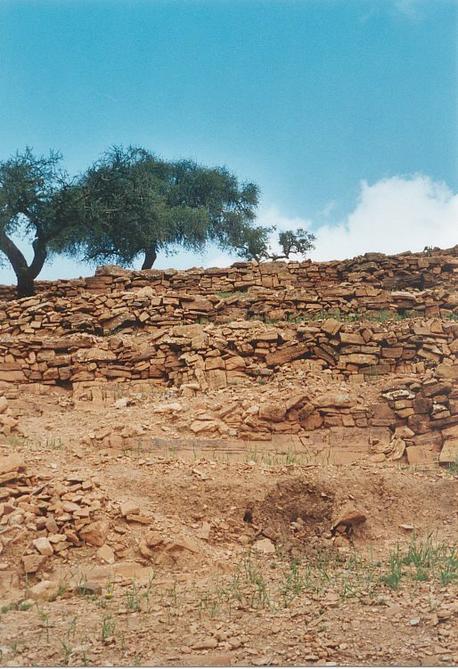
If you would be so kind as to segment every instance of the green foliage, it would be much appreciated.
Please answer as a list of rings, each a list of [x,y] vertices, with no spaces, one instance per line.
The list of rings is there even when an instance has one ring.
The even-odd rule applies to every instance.
[[[33,293],[33,282],[41,270],[46,260],[51,254],[59,240],[78,217],[82,206],[82,193],[77,183],[71,180],[61,166],[61,154],[51,150],[48,156],[35,156],[29,147],[22,153],[17,153],[6,161],[0,162],[0,261],[5,259],[9,261],[17,277],[19,296]],[[30,265],[13,239],[13,235],[21,235],[32,244],[33,258]]]
[[[238,255],[247,260],[255,260],[259,262],[265,260],[272,260],[289,259],[293,254],[305,257],[309,251],[314,248],[314,242],[316,238],[313,234],[301,229],[294,231],[283,231],[279,233],[277,242],[282,252],[276,252],[272,247],[270,236],[276,230],[275,225],[269,228],[259,227],[250,228],[245,230],[242,237],[239,242]]]
[[[143,255],[143,269],[151,268],[159,252],[172,253],[181,248],[202,252],[210,242],[247,260],[275,260],[289,257],[293,254],[304,255],[313,247],[314,236],[304,230],[280,232],[278,238],[279,253],[272,251],[270,239],[275,227],[267,228],[254,224],[260,191],[254,183],[242,183],[225,167],[208,168],[188,160],[170,162],[159,158],[144,148],[115,146],[107,151],[79,177],[71,179],[61,166],[61,155],[53,150],[46,156],[35,156],[30,148],[0,163],[0,258],[9,259],[18,279],[18,295],[23,296],[33,294],[33,283],[48,258],[55,253],[62,253],[91,262],[116,262],[125,266],[132,265],[138,256]],[[31,243],[34,255],[29,265],[14,239],[21,234]]]
[[[279,257],[289,258],[292,254],[296,254],[304,256],[311,250],[314,248],[313,242],[316,240],[316,236],[300,228],[295,231],[283,231],[279,233],[279,243],[284,255]]]
[[[417,581],[426,581],[436,577],[444,587],[458,579],[458,555],[456,546],[449,546],[444,543],[434,543],[430,537],[422,541],[413,536],[412,541],[402,553],[398,545],[395,550],[391,551],[388,562],[388,569],[381,577],[381,581],[393,589],[398,588],[403,577],[409,577]]]
[[[88,261],[115,261],[122,265],[131,265],[139,254],[144,254],[143,268],[151,268],[159,252],[171,253],[179,247],[201,252],[208,242],[215,242],[222,248],[231,248],[239,244],[255,215],[254,211],[258,201],[258,188],[253,184],[239,184],[237,178],[224,168],[205,168],[191,161],[168,162],[158,158],[145,149],[136,147],[113,147],[88,169],[80,181],[85,193],[85,207],[82,225],[76,226],[61,249],[72,255],[81,256]]]

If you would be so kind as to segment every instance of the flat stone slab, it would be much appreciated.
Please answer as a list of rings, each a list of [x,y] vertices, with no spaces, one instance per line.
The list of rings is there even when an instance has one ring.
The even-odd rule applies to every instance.
[[[458,464],[458,438],[456,439],[447,440],[444,444],[439,456],[439,464]]]

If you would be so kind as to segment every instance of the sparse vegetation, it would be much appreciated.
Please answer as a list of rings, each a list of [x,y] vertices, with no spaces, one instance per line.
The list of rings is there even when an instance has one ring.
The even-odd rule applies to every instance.
[[[317,321],[322,321],[331,318],[341,322],[357,322],[364,321],[384,323],[390,321],[400,321],[420,315],[413,311],[409,310],[392,311],[386,310],[359,312],[344,312],[338,309],[329,309],[303,313],[298,315],[288,314],[286,321],[293,323],[297,323]]]
[[[393,589],[397,589],[404,578],[419,581],[427,581],[433,579],[439,580],[444,586],[458,579],[458,552],[456,546],[450,546],[443,543],[434,543],[430,537],[422,541],[414,537],[409,545],[403,549],[398,546],[391,552],[388,561],[388,568],[382,575],[381,580]]]
[[[104,644],[113,637],[116,627],[116,622],[111,615],[107,615],[103,617],[101,625],[101,639]]]
[[[447,430],[443,443],[454,437],[453,326],[435,303],[428,307],[428,318],[391,326],[389,320],[415,318],[423,309],[356,311],[357,302],[328,299],[313,312],[294,314],[294,302],[262,300],[265,288],[210,295],[211,302],[234,298],[234,318],[240,314],[239,297],[251,308],[257,324],[224,322],[202,330],[186,317],[181,328],[170,329],[169,312],[184,313],[195,297],[164,299],[165,314],[147,331],[131,330],[120,336],[71,333],[52,334],[51,321],[40,324],[39,297],[25,303],[26,323],[16,301],[10,301],[14,326],[4,341],[0,376],[7,391],[0,398],[0,429],[5,433],[2,457],[2,571],[7,577],[16,566],[20,587],[2,602],[2,662],[29,665],[39,660],[66,665],[181,663],[226,656],[233,665],[246,660],[255,664],[372,663],[375,645],[382,661],[407,660],[433,642],[441,663],[450,652],[450,630],[454,623],[457,580],[456,520],[451,504],[457,465],[438,467],[437,454],[422,444],[429,439],[438,448],[435,425]],[[106,294],[83,297],[76,311],[99,304],[110,321],[125,298],[141,315],[157,297],[135,272],[127,282],[114,271]],[[330,318],[357,321],[357,328],[319,322]],[[349,358],[334,365],[325,358],[334,351]],[[281,326],[264,327],[256,308]],[[288,327],[286,318],[313,324],[311,328]],[[30,330],[30,350],[16,354]],[[71,308],[71,301],[62,300],[62,312],[49,310],[54,317]],[[34,387],[15,385],[22,372]],[[213,323],[214,314],[202,310],[202,321]],[[208,274],[223,289],[220,271]],[[417,277],[399,273],[409,286]],[[373,361],[375,375],[362,380]],[[440,461],[450,459],[450,442]],[[369,318],[389,325],[371,327]],[[200,297],[209,298],[208,281]],[[324,358],[312,351],[320,346]],[[261,282],[275,285],[275,277]]]

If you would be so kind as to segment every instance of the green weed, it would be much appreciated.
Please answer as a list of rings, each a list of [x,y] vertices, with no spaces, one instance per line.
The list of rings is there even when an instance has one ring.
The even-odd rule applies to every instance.
[[[407,548],[402,552],[398,545],[395,550],[391,551],[388,562],[388,570],[381,577],[382,582],[394,589],[398,587],[403,577],[419,581],[439,580],[442,585],[446,585],[458,579],[458,553],[455,546],[450,547],[443,543],[433,543],[431,536],[421,542],[414,536]]]
[[[291,603],[304,589],[304,580],[299,569],[299,564],[297,560],[292,560],[287,571],[284,575],[280,588],[280,592],[283,599],[283,605],[286,609]]]
[[[111,615],[109,615],[104,617],[102,621],[101,634],[101,638],[104,643],[113,636],[116,628],[116,623],[113,619]]]
[[[132,581],[131,587],[126,591],[125,596],[126,608],[130,611],[140,611],[141,607],[140,604],[140,600],[139,591],[137,585]]]
[[[60,643],[62,647],[63,653],[62,663],[64,666],[68,666],[73,650],[71,646],[65,641],[60,639]]]

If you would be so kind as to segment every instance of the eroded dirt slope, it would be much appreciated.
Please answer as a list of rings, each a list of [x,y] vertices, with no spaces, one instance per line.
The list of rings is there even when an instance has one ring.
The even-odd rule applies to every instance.
[[[413,468],[398,464],[362,462],[340,467],[295,461],[288,450],[272,459],[248,449],[231,458],[223,447],[204,454],[188,449],[175,451],[161,441],[129,449],[96,449],[75,439],[83,426],[92,429],[87,411],[62,407],[53,412],[45,412],[26,421],[28,437],[11,436],[1,449],[4,483],[9,492],[8,522],[3,524],[1,565],[2,603],[0,642],[3,664],[169,664],[198,665],[355,663],[450,664],[457,661],[457,557],[452,548],[458,532],[458,479],[455,473],[432,466]],[[75,438],[60,439],[62,421],[74,426]],[[363,516],[362,522],[342,524],[356,512]]]

